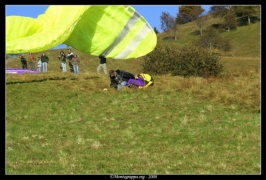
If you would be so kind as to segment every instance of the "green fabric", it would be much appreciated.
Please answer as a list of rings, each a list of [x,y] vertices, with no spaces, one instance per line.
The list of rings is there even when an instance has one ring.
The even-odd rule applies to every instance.
[[[52,48],[61,44],[65,44],[90,55],[98,56],[105,52],[105,58],[122,59],[137,58],[145,55],[151,52],[155,47],[157,43],[157,36],[146,20],[141,16],[136,13],[134,8],[130,6],[68,6],[49,6],[45,13],[40,15],[36,18],[17,16],[6,16],[6,54],[14,54],[32,52],[42,52]]]

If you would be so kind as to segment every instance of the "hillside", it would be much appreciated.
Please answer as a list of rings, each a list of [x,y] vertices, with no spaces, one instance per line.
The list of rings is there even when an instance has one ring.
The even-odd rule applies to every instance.
[[[240,26],[235,30],[229,32],[225,31],[220,32],[221,37],[229,39],[232,45],[232,50],[228,52],[218,51],[220,53],[224,56],[243,57],[260,57],[260,52],[261,54],[260,47],[261,35],[260,22],[247,26]],[[194,21],[178,26],[177,37],[177,41],[171,40],[163,40],[174,36],[172,31],[164,33],[158,33],[158,42],[162,42],[173,43],[178,47],[188,44],[200,38],[200,29]],[[222,23],[222,18],[212,18],[209,15],[205,26],[203,26],[203,33],[209,25],[215,27]],[[216,30],[221,31],[221,28]]]

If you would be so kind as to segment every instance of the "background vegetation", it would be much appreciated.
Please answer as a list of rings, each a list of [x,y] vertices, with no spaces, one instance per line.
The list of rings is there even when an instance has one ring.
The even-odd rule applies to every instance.
[[[99,58],[88,55],[73,49],[74,53],[78,54],[81,60],[80,69],[81,75],[75,75],[69,72],[63,73],[59,67],[61,62],[57,59],[60,50],[50,50],[46,52],[50,59],[47,73],[18,75],[6,73],[6,174],[261,174],[261,118],[260,95],[261,91],[260,22],[246,26],[242,26],[233,31],[219,32],[221,37],[229,38],[233,48],[227,52],[214,48],[214,53],[222,54],[219,61],[224,66],[221,75],[207,78],[194,76],[190,77],[174,76],[170,73],[162,74],[152,74],[155,80],[155,85],[150,88],[141,90],[124,88],[119,92],[109,87],[109,77],[102,74],[98,76],[96,70],[99,63]],[[199,38],[199,27],[193,21],[180,25],[177,41],[165,37],[172,37],[171,30],[158,34],[158,44],[165,44],[178,49],[190,44]],[[129,60],[107,60],[108,69],[122,69],[136,74],[144,71],[142,65],[147,60],[143,57]],[[18,57],[6,59],[6,67],[22,67]],[[214,26],[220,22],[221,18],[210,18],[207,24]],[[34,53],[37,58],[41,53]],[[107,91],[102,90],[107,87]]]

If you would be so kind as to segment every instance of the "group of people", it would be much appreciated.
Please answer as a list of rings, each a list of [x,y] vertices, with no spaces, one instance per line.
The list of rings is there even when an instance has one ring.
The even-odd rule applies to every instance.
[[[19,56],[20,59],[22,64],[22,68],[24,69],[28,69],[27,63],[28,64],[29,62],[30,66],[31,71],[32,70],[36,70],[35,65],[36,67],[36,60],[37,62],[37,70],[41,72],[47,72],[48,68],[48,64],[49,60],[48,56],[43,52],[41,56],[39,57],[38,58],[38,62],[36,59],[34,55],[30,52],[28,58],[28,60],[22,55]],[[61,62],[60,67],[64,73],[65,72],[67,71],[66,66],[66,59],[68,59],[69,63],[70,71],[74,73],[75,74],[79,74],[79,68],[80,60],[77,55],[72,52],[71,49],[68,49],[68,53],[67,57],[64,52],[64,51],[61,50],[59,55],[58,58]]]
[[[58,57],[59,60],[61,60],[60,69],[62,69],[63,72],[67,72],[66,64],[66,60],[67,58],[69,62],[70,72],[73,72],[74,74],[78,74],[80,73],[79,68],[80,60],[77,55],[78,54],[74,54],[71,50],[72,49],[68,49],[68,55],[66,56],[64,52],[65,51],[62,51],[61,49],[60,54]]]
[[[149,74],[143,73],[136,75],[133,74],[123,70],[119,70],[111,70],[109,71],[110,81],[110,87],[114,87],[115,89],[119,91],[120,90],[122,86],[126,86],[130,88],[132,87],[139,88],[145,88],[149,86],[153,86],[154,85],[154,81],[151,75]]]
[[[151,75],[144,73],[143,73],[136,75],[126,71],[117,69],[118,70],[111,70],[109,71],[110,83],[110,87],[114,87],[115,89],[119,91],[120,90],[122,86],[126,86],[130,88],[132,87],[139,88],[143,88],[154,85],[154,81]],[[69,48],[67,57],[62,49],[60,52],[58,58],[61,61],[60,68],[63,72],[67,72],[66,64],[66,62],[68,58],[70,71],[74,73],[75,74],[79,74],[79,68],[80,60],[77,55],[72,52]],[[43,52],[41,56],[42,57],[38,57],[37,68],[38,66],[38,71],[47,72],[49,59],[47,55]],[[100,60],[100,63],[97,68],[97,73],[100,74],[100,70],[103,69],[104,73],[107,74],[106,58],[102,56],[99,56]],[[30,65],[31,70],[35,70],[35,67],[36,59],[32,53],[30,52],[28,57],[28,61]],[[28,69],[27,66],[27,61],[22,55],[18,56],[20,57],[23,69]]]
[[[27,62],[30,64],[30,69],[32,70],[36,70],[35,66],[36,62],[37,61],[35,56],[30,52],[28,57],[28,61],[27,61],[25,57],[22,55],[19,56],[20,59],[22,64],[22,68],[24,69],[28,69]],[[46,72],[47,71],[49,59],[47,55],[43,52],[41,56],[42,57],[38,57],[37,68],[38,66],[38,71],[41,71],[41,66],[42,68],[42,72]]]

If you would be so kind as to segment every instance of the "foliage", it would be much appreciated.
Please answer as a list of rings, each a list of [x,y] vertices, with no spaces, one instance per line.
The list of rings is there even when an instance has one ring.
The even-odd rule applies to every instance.
[[[169,12],[162,12],[161,16],[160,17],[161,24],[161,28],[163,31],[167,31],[171,29],[174,29],[175,27],[175,21],[174,17],[169,14]]]
[[[177,51],[173,49],[175,48],[161,43],[158,43],[155,49],[150,53],[144,57],[145,61],[142,62],[142,68],[144,72],[148,72],[154,74],[167,74],[172,72],[173,71],[174,59],[177,55]]]
[[[200,47],[207,48],[209,51],[209,53],[212,53],[214,47],[215,48],[221,49],[225,51],[230,51],[232,47],[230,42],[228,39],[224,38],[223,39],[219,33],[218,33],[216,29],[211,26],[209,26],[205,32],[203,36],[201,36],[199,40],[194,41],[194,43],[195,45]]]
[[[247,21],[246,24],[249,25],[250,25],[251,22],[251,18],[254,17],[260,17],[260,6],[234,6],[235,13],[237,17],[247,17]]]
[[[230,13],[226,15],[225,14],[224,21],[224,25],[226,29],[227,27],[227,31],[229,31],[233,28],[236,28],[237,26],[237,22],[235,14],[231,13]]]
[[[142,65],[144,71],[149,72],[153,74],[166,74],[170,73],[175,76],[197,76],[204,77],[217,76],[222,72],[223,68],[222,64],[219,61],[219,54],[210,54],[206,49],[200,48],[193,46],[185,46],[179,51],[173,47],[167,44],[160,44],[154,51],[146,56],[144,61]]]
[[[182,20],[182,21],[186,23],[194,20],[198,18],[200,14],[202,14],[205,10],[200,6],[179,6],[179,9],[178,14]]]
[[[176,20],[176,24],[184,24],[185,22],[182,18],[180,14],[177,14]]]
[[[205,26],[208,18],[208,17],[206,14],[205,16],[201,16],[196,19],[195,21],[198,27],[200,27],[200,34],[202,37],[202,31],[204,24]]]
[[[157,35],[159,32],[156,27],[154,27],[154,31]]]
[[[228,10],[229,12],[231,8],[230,7],[232,6],[211,6],[210,11],[209,9],[209,14],[210,14],[214,17],[224,17],[227,13],[228,15]]]
[[[174,71],[173,69],[172,75],[187,76],[195,76],[204,77],[217,76],[221,73],[223,69],[223,65],[219,62],[220,58],[219,54],[210,54],[206,49],[195,47],[197,46],[184,46],[179,53],[178,56],[177,60],[174,66]]]

